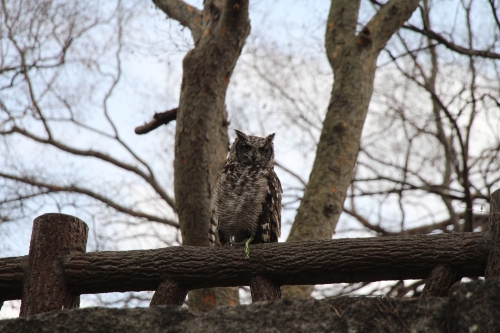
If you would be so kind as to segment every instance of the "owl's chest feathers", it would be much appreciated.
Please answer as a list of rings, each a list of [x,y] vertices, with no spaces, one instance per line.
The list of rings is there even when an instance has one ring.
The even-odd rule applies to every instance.
[[[231,197],[240,198],[251,197],[251,194],[258,195],[258,194],[267,192],[267,171],[261,167],[253,165],[249,166],[243,166],[235,167],[232,172],[228,173],[228,178],[225,183],[227,184],[226,189],[232,193]]]
[[[221,222],[219,227],[230,234],[236,234],[243,231],[253,234],[256,230],[258,219],[262,212],[262,204],[265,200],[268,190],[268,183],[266,170],[260,166],[252,165],[247,166],[241,165],[229,166],[226,170],[224,183],[221,189],[219,202],[218,213]]]

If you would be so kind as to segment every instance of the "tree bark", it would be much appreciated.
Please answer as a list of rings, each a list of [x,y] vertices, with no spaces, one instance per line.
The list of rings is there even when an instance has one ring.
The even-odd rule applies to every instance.
[[[275,284],[274,282],[266,277],[262,276],[257,276],[250,279],[250,285],[252,300],[252,302],[263,301],[275,301],[281,299],[282,294],[280,286]]]
[[[159,305],[182,305],[186,297],[188,290],[184,287],[175,281],[167,279],[163,281],[157,289],[150,303],[150,306]]]
[[[142,135],[148,133],[161,126],[161,125],[165,125],[176,119],[177,115],[178,107],[170,110],[158,113],[155,114],[150,122],[143,125],[135,128],[135,134]]]
[[[455,268],[447,264],[440,264],[435,267],[431,272],[426,281],[425,286],[420,297],[422,298],[435,297],[444,297],[449,295],[449,291],[453,284],[460,280],[460,276]]]
[[[79,294],[74,292],[67,283],[61,261],[62,257],[72,252],[85,253],[88,233],[88,227],[84,222],[75,217],[62,214],[44,214],[34,220],[31,240],[30,244],[29,261],[24,280],[20,316],[28,316],[64,308],[69,309],[79,307]]]
[[[491,194],[490,211],[490,232],[492,236],[492,248],[488,258],[487,266],[484,274],[486,279],[495,278],[500,278],[500,190],[497,190]]]
[[[389,39],[409,18],[418,5],[419,0],[391,0],[380,9],[360,33],[356,34],[356,30],[360,1],[344,0],[332,0],[328,18],[325,39],[326,52],[334,75],[334,81],[330,100],[317,149],[312,171],[287,241],[322,239],[331,239],[341,213],[348,188],[350,184],[359,149],[361,135],[373,89],[373,83],[378,55]],[[283,289],[284,296],[308,297],[312,288],[306,289],[305,293],[297,295],[287,287]]]
[[[491,245],[491,236],[487,233],[448,234],[382,238],[362,238],[251,245],[251,258],[246,259],[241,248],[223,247],[212,248],[183,246],[152,250],[84,253],[69,253],[62,261],[66,282],[77,294],[90,293],[155,290],[161,282],[167,279],[180,282],[185,289],[248,285],[253,277],[264,276],[276,285],[316,284],[366,282],[386,280],[425,279],[436,265],[446,263],[456,268],[461,276],[481,276],[484,272]],[[0,299],[9,288],[9,283],[3,283],[0,292]],[[0,280],[11,273],[0,270]],[[18,264],[9,267],[20,267],[24,257],[18,257]],[[0,259],[0,267],[5,267],[1,261],[9,260],[12,264],[13,258]],[[19,281],[9,281],[15,287]]]

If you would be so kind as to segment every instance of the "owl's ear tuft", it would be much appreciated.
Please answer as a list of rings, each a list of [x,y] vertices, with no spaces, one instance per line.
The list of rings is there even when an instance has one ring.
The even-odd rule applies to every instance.
[[[236,135],[237,133],[238,138],[240,138],[240,139],[245,141],[248,140],[248,136],[242,132],[238,130],[235,129]]]
[[[266,141],[268,142],[272,142],[274,138],[275,134],[276,133],[273,133],[271,134],[266,137]]]

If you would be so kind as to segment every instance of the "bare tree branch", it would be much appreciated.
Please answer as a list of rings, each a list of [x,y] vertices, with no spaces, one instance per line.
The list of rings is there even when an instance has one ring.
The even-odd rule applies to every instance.
[[[406,24],[402,28],[416,32],[431,38],[435,40],[449,49],[453,51],[464,55],[473,56],[478,56],[483,58],[500,59],[500,54],[486,50],[477,50],[470,48],[466,48],[449,41],[441,35],[429,29],[425,28],[422,29],[410,24]]]
[[[153,0],[154,4],[164,12],[171,18],[177,21],[185,27],[189,28],[192,34],[193,38],[195,44],[197,44],[201,37],[202,29],[202,19],[203,21],[202,13],[200,10],[188,4],[181,0]]]
[[[135,217],[147,219],[147,220],[164,224],[179,228],[179,224],[174,221],[149,214],[143,213],[119,204],[111,199],[93,191],[74,185],[62,186],[64,185],[57,185],[39,181],[29,177],[23,177],[0,172],[0,177],[16,181],[33,186],[45,189],[52,193],[62,192],[77,193],[85,195],[101,202],[113,208],[118,211]]]
[[[384,5],[383,5],[362,30],[358,36],[358,44],[368,46],[370,42],[374,45],[372,47],[377,51],[381,50],[392,36],[403,24],[411,15],[417,6],[419,1],[415,0],[410,1],[402,0],[390,0]]]
[[[153,116],[153,120],[141,126],[135,127],[135,133],[139,135],[145,134],[165,124],[165,125],[172,121],[176,119],[177,115],[178,107],[170,110],[158,113]]]
[[[496,7],[495,0],[488,0],[492,12],[492,16],[493,15],[498,29],[500,29],[500,20],[497,13],[497,9]]]
[[[344,208],[344,212],[348,214],[354,218],[359,222],[366,228],[377,233],[378,235],[385,236],[391,236],[412,235],[427,234],[435,230],[447,231],[447,227],[451,224],[451,220],[446,220],[441,222],[429,225],[425,225],[420,227],[410,229],[396,232],[392,232],[387,230],[379,225],[371,224],[366,218],[361,215],[354,209]]]
[[[275,161],[275,165],[291,175],[301,183],[302,185],[306,186],[306,182],[301,176],[296,173],[292,171],[288,168],[282,165],[282,164]]]
[[[148,174],[136,167],[121,161],[106,154],[91,149],[87,150],[76,149],[61,142],[56,140],[52,137],[45,139],[14,125],[9,131],[4,131],[0,132],[0,135],[4,135],[14,133],[18,133],[39,143],[48,144],[73,155],[94,157],[101,160],[112,164],[125,170],[135,173],[146,181],[171,207],[175,212],[175,202],[156,181],[154,177],[150,174]]]

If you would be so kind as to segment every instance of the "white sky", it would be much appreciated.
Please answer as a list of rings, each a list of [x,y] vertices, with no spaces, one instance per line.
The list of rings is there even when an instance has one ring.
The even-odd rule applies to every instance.
[[[328,1],[291,1],[279,0],[271,3],[267,1],[253,1],[250,10],[252,29],[246,46],[235,70],[228,93],[227,103],[230,120],[241,114],[248,116],[248,124],[242,118],[234,119],[230,127],[230,138],[234,138],[233,129],[238,128],[256,135],[264,135],[275,132],[276,159],[307,180],[314,156],[314,148],[305,144],[304,134],[286,130],[290,125],[277,113],[272,118],[258,119],[259,115],[253,109],[278,108],[284,105],[271,99],[272,95],[254,72],[249,74],[245,71],[254,64],[254,52],[248,52],[248,48],[259,48],[263,55],[274,52],[281,55],[293,55],[290,61],[301,74],[302,82],[288,82],[294,89],[313,90],[321,97],[313,102],[319,107],[309,116],[318,117],[325,113],[332,79],[323,48],[324,24],[329,8]],[[154,112],[163,111],[178,104],[181,75],[181,62],[185,51],[189,48],[190,36],[186,28],[179,32],[177,24],[165,20],[160,10],[154,10],[151,2],[137,1],[141,13],[132,21],[130,35],[125,36],[129,47],[124,54],[123,60],[125,69],[119,88],[110,100],[108,105],[111,115],[125,141],[143,156],[150,160],[167,185],[172,183],[171,166],[173,158],[173,136],[175,124],[171,124],[145,136],[136,136],[133,131],[135,127],[149,120]],[[27,255],[31,230],[31,221],[17,225],[0,225],[0,253],[4,256]],[[60,132],[65,138],[79,145],[92,147],[111,152],[122,159],[127,155],[118,149],[83,132]],[[77,172],[83,178],[118,177],[113,168],[94,162],[82,165],[78,160],[64,161],[57,161],[69,165],[77,165]],[[86,220],[91,229],[99,230],[110,237],[143,231],[151,227],[129,229],[114,226],[112,231],[99,223]],[[372,201],[368,198],[359,201],[366,211],[398,219],[398,213],[392,206],[381,212],[376,212]],[[150,243],[148,238],[143,241],[127,241],[119,244],[119,250],[160,247],[161,243]],[[151,190],[137,183],[134,187],[120,189],[139,199],[147,197]],[[0,312],[0,318],[17,317],[19,302],[7,302]],[[22,146],[23,150],[32,152],[31,159],[41,159],[55,153],[32,146]],[[87,115],[89,123],[109,131],[102,118],[89,111]],[[337,230],[349,230],[352,226],[351,221],[343,216]],[[174,237],[170,229],[163,226],[153,226],[168,239]],[[366,22],[371,14],[370,7],[363,2],[362,22]],[[290,184],[296,183],[291,177],[278,168],[277,172],[280,178]],[[357,236],[369,236],[369,233],[343,232],[336,237]],[[146,203],[141,206],[154,213],[165,208],[161,206],[150,206]],[[82,306],[91,305],[95,296],[82,296]],[[319,131],[313,128],[309,140],[311,144],[319,135]],[[285,222],[293,221],[293,209],[284,214]],[[290,226],[284,222],[282,241],[286,239]],[[54,211],[54,205],[47,205],[39,213]],[[412,213],[418,216],[423,214],[417,206]],[[273,64],[262,64],[264,69],[272,70]],[[98,242],[90,236],[89,248]],[[161,141],[163,146],[160,151],[153,145]],[[456,5],[450,2],[449,7],[443,6],[443,11]],[[311,75],[319,71],[323,73],[320,77]],[[435,20],[441,25],[448,21]],[[118,246],[109,241],[110,247]],[[285,61],[284,56],[277,61]]]

